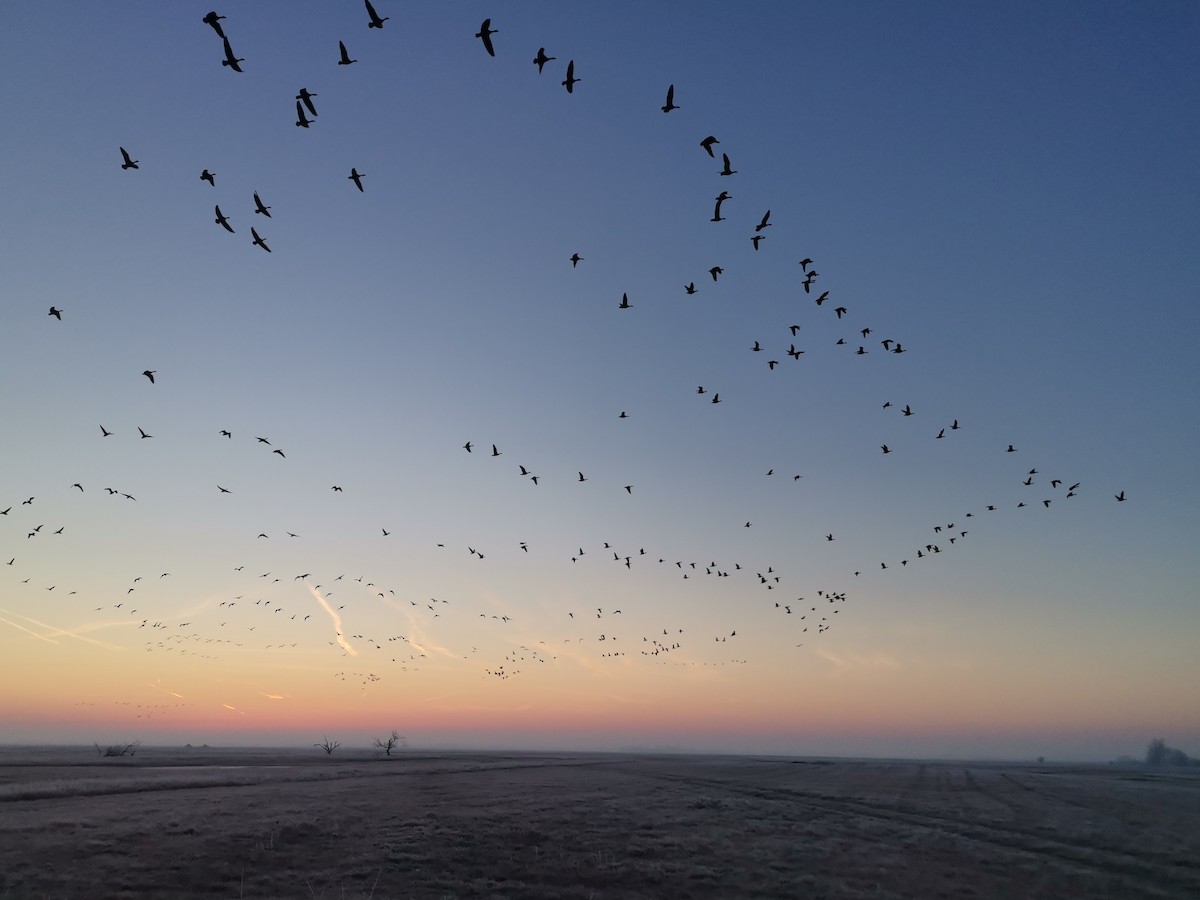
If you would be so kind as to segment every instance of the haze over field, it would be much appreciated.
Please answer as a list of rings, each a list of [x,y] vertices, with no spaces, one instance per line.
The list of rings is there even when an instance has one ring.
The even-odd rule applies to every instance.
[[[384,27],[372,28],[362,0],[229,6],[211,28],[202,6],[145,2],[7,6],[0,83],[6,84],[0,380],[0,646],[10,677],[0,702],[4,742],[309,744],[326,734],[360,746],[394,728],[421,746],[674,749],[786,754],[1114,759],[1159,737],[1194,754],[1200,746],[1197,578],[1198,307],[1200,14],[1194,4],[753,4],[374,3]]]

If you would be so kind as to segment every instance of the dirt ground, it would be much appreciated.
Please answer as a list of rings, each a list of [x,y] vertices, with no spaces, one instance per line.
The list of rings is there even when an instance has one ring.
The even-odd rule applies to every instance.
[[[359,752],[140,749],[134,757],[101,760],[91,749],[43,751],[0,750],[0,897],[425,898],[731,898],[742,897],[869,898],[1200,898],[1200,773],[1160,773],[1127,768],[805,760],[775,758],[511,753],[425,753],[403,749],[390,758]]]

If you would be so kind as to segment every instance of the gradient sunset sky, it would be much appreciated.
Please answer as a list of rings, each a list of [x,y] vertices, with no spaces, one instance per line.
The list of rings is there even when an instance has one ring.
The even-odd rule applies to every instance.
[[[0,649],[8,676],[0,698],[0,743],[310,744],[325,734],[357,747],[396,728],[417,747],[658,748],[812,755],[1107,759],[1141,752],[1152,737],[1200,753],[1200,624],[1197,334],[1200,330],[1200,8],[1193,3],[442,3],[377,0],[384,28],[370,29],[362,0],[229,4],[220,23],[244,72],[230,70],[205,3],[16,3],[6,4],[0,70],[4,101],[0,411]],[[299,89],[314,94],[310,128],[296,125]],[[494,58],[474,35],[490,16]]]

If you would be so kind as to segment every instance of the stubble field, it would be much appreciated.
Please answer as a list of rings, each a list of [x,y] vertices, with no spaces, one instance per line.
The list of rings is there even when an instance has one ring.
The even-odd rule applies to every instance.
[[[1200,896],[1200,775],[1097,766],[1029,766],[981,763],[842,761],[747,757],[508,753],[347,752],[141,748],[134,757],[102,759],[89,749],[39,750],[0,748],[0,897],[627,898],[835,897],[858,898],[1194,898]]]

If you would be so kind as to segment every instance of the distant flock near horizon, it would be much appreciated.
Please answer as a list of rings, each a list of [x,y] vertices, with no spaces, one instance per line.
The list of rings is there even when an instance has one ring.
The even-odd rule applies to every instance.
[[[129,596],[145,588],[139,575],[130,583],[120,602],[97,607],[95,611],[118,610],[138,621],[138,627],[161,633],[145,643],[148,651],[172,651],[211,657],[220,646],[245,647],[259,624],[278,622],[277,615],[301,624],[312,620],[313,614],[300,607],[288,607],[264,598],[247,601],[248,593],[236,594],[218,605],[225,619],[207,636],[191,630],[192,622],[166,623],[142,603],[134,607]],[[773,564],[743,567],[740,562],[699,562],[640,547],[621,547],[606,541],[601,549],[580,547],[569,555],[572,564],[594,556],[630,570],[644,562],[675,570],[684,580],[702,575],[718,578],[742,577],[750,585],[770,591],[784,588],[781,576]],[[335,640],[328,643],[341,649],[342,656],[355,654],[353,641],[382,652],[387,644],[408,644],[408,653],[388,657],[392,663],[416,663],[427,654],[419,642],[397,633],[378,637],[342,632],[339,615],[345,604],[333,609],[326,601],[335,595],[306,571],[289,579],[302,582],[325,605],[336,626]],[[771,595],[766,602],[781,616],[795,616],[797,647],[803,646],[804,637],[824,634],[846,601],[846,592],[823,589],[815,591],[818,606],[800,596],[784,602]],[[872,563],[882,570],[907,567],[909,563],[936,556],[971,533],[958,521],[973,518],[976,512],[994,512],[1002,505],[998,502],[980,504],[979,509],[956,514],[951,521],[931,524],[927,533],[915,541],[909,554]],[[614,646],[621,636],[614,617],[622,615],[622,609],[563,609],[563,626],[582,630],[585,620],[590,628],[563,643],[595,642],[600,657],[625,657],[627,645]],[[758,339],[745,349],[773,372],[798,362],[809,351],[796,345],[803,325],[792,323],[780,325],[778,348],[788,347],[778,355]],[[797,285],[834,322],[852,322],[849,308],[831,299],[831,290],[813,290],[820,275],[811,257],[800,258]],[[520,672],[522,662],[544,663],[555,658],[546,646],[519,646],[503,654],[503,659],[483,666],[484,677],[506,679]],[[660,633],[644,634],[634,643],[640,655],[656,659],[683,649],[685,630],[678,622],[664,622]],[[35,495],[0,509],[0,516],[7,517],[17,507],[26,541],[62,534],[68,523],[43,531],[50,523],[36,522]],[[408,603],[412,609],[430,611],[426,625],[450,612],[448,600],[415,601],[394,588],[380,588],[373,582],[365,582],[361,595]],[[1027,504],[1024,495],[1014,504],[1008,499],[1004,505],[1020,509],[1033,504],[1049,509],[1054,501],[1075,498],[1081,482],[1056,476],[1043,483],[1048,487]],[[236,56],[224,25],[226,17],[212,10],[201,19],[220,39],[224,55],[220,65],[240,74],[247,59]],[[301,86],[294,97],[297,128],[308,129],[319,119],[315,101],[319,94]],[[859,322],[850,333],[860,336],[849,343],[843,336],[834,345],[850,356],[867,356],[872,328]],[[505,453],[497,443],[472,437],[460,446],[471,459],[499,460]],[[774,226],[771,208],[751,220],[753,232],[746,235],[756,253],[768,238],[767,230]],[[568,472],[552,473],[554,484],[575,484],[579,490],[595,489],[585,463]],[[930,440],[946,440],[966,426],[958,418],[948,417],[930,426]],[[473,35],[490,58],[498,53],[492,37],[500,33],[486,17]],[[910,402],[895,403],[888,399],[880,405],[884,415],[919,421],[919,412]],[[170,390],[170,373],[147,367],[139,373],[146,379],[146,389]],[[239,617],[231,612],[243,600],[242,607],[256,608],[252,626],[246,616],[240,617],[243,630],[235,636],[223,637],[225,626]],[[725,205],[736,198],[726,189],[715,195],[711,222],[718,226],[726,220]],[[731,402],[715,386],[697,385],[694,396],[711,405]],[[233,219],[218,203],[214,205],[214,224],[226,233],[237,234]],[[561,86],[571,95],[580,83],[573,58],[567,61]],[[546,476],[514,461],[511,473],[526,479],[535,487],[541,485]],[[889,336],[877,342],[882,352],[895,358],[910,351],[898,340]],[[370,0],[364,0],[368,29],[382,30],[389,17],[379,15]],[[265,223],[272,219],[271,206],[254,190],[252,214]],[[721,141],[710,133],[697,142],[700,153],[714,160]],[[667,115],[678,109],[675,83],[666,86],[660,111]],[[120,169],[129,173],[141,169],[141,161],[120,145]],[[720,179],[733,178],[738,174],[728,152],[721,152],[721,168],[713,173]],[[254,445],[262,445],[263,451],[286,461],[288,455],[264,436],[252,435]],[[359,62],[351,56],[344,41],[339,40],[336,61],[331,54],[330,63],[345,67]],[[546,65],[559,59],[539,46],[531,61],[541,75]],[[355,679],[367,686],[380,678],[375,672],[339,672],[337,677]],[[368,174],[351,165],[347,177],[357,191],[365,194],[364,181]],[[268,253],[273,253],[264,236],[253,226],[249,227],[250,245]],[[1026,489],[1040,484],[1037,465],[1023,471],[1019,485]],[[728,631],[697,639],[722,643],[737,639],[738,629],[732,626]],[[596,486],[634,496],[636,484],[632,481]],[[625,290],[613,307],[621,311],[636,309],[635,299]],[[204,166],[198,178],[215,190],[219,173]],[[138,498],[118,487],[104,486],[108,496],[134,502]],[[65,327],[69,319],[63,307],[52,305],[47,315]],[[461,548],[475,563],[488,558],[481,547],[467,545]],[[685,295],[699,292],[694,276],[685,276],[679,280]],[[479,612],[473,613],[504,628],[511,617]],[[588,259],[578,250],[561,263],[576,269]],[[725,273],[725,268],[717,262],[706,271],[714,285]],[[379,539],[387,539],[391,533],[390,523],[376,523],[373,533]],[[524,556],[535,555],[526,541],[519,541],[509,550]],[[340,495],[346,490],[338,477],[321,489]],[[255,583],[274,584],[283,580],[268,571],[256,577]],[[100,440],[125,435],[100,423]],[[217,440],[235,440],[229,428],[213,427]],[[997,456],[1017,453],[1019,449],[1013,442],[997,448]],[[64,487],[64,491],[85,493],[89,486],[77,481]],[[221,496],[237,493],[227,482],[212,487]],[[154,434],[137,424],[138,441],[153,440]],[[625,409],[612,412],[615,419],[626,423],[632,418]],[[828,543],[838,539],[830,530],[813,538]],[[256,540],[271,540],[270,532],[250,529]],[[805,475],[788,470],[786,477],[798,485]],[[886,442],[878,444],[882,455],[893,455],[893,448]],[[295,642],[270,642],[265,647],[296,646]],[[1117,503],[1127,500],[1124,489],[1112,495]],[[18,555],[10,554],[7,566],[16,567]],[[737,527],[751,528],[754,522],[738,520]],[[287,538],[301,538],[298,532],[285,531]],[[330,580],[330,584],[344,580],[345,572]],[[46,592],[56,591],[57,584],[45,586]],[[774,467],[765,472],[766,477],[776,476]],[[363,586],[365,575],[352,580]],[[729,663],[745,663],[744,659],[732,658]],[[241,574],[244,564],[231,568]],[[439,550],[446,549],[444,542],[436,544]],[[862,568],[853,571],[854,576],[861,575]],[[163,572],[156,581],[171,575]],[[145,424],[155,431],[153,421]],[[474,647],[468,658],[479,651]],[[1074,482],[1060,490],[1067,481]]]

